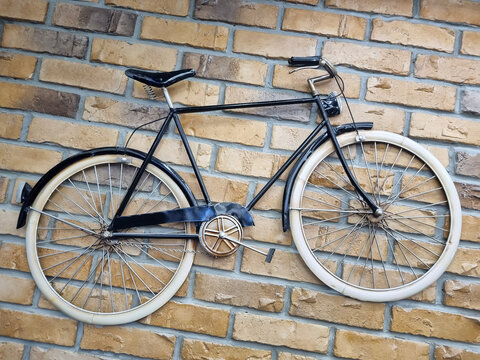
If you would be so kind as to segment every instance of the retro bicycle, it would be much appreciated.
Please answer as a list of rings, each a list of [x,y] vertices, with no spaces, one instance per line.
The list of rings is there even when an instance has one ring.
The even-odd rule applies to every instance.
[[[82,322],[107,325],[126,323],[145,317],[165,304],[180,288],[189,274],[196,253],[200,251],[215,257],[230,256],[242,245],[265,255],[267,263],[273,259],[275,247],[266,252],[243,242],[243,227],[255,225],[249,212],[278,178],[291,166],[284,190],[282,217],[284,231],[291,230],[295,246],[285,250],[298,252],[312,272],[328,286],[347,296],[366,301],[392,301],[412,296],[436,281],[451,261],[458,245],[461,228],[461,207],[454,185],[442,164],[422,146],[407,138],[393,133],[370,130],[374,124],[367,122],[351,123],[333,127],[328,118],[341,112],[339,96],[348,104],[343,92],[344,86],[333,65],[320,57],[292,57],[288,63],[297,70],[316,67],[325,71],[319,76],[307,80],[313,96],[293,99],[207,106],[175,107],[169,97],[168,86],[195,75],[194,69],[160,73],[129,69],[125,75],[142,83],[149,96],[156,97],[151,86],[161,88],[170,109],[148,153],[124,147],[99,148],[79,153],[61,162],[45,174],[33,188],[25,184],[22,193],[22,204],[17,227],[26,226],[26,249],[32,276],[43,295],[64,313]],[[322,120],[278,171],[246,206],[234,203],[212,203],[180,121],[180,114],[295,104],[316,104]],[[198,202],[186,183],[176,172],[152,155],[173,121],[181,138],[203,196],[203,201]],[[333,94],[322,98],[315,87],[315,83],[335,78],[341,95]]]

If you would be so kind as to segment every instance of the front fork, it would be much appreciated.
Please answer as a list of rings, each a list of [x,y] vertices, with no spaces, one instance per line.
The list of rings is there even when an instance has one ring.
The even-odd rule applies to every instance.
[[[361,197],[365,201],[372,211],[372,213],[375,217],[379,217],[383,214],[383,210],[373,202],[371,197],[361,188],[348,166],[345,158],[339,144],[334,130],[329,120],[328,116],[319,96],[317,94],[316,98],[316,102],[325,123],[326,130],[334,146],[336,152],[349,180],[357,192]]]

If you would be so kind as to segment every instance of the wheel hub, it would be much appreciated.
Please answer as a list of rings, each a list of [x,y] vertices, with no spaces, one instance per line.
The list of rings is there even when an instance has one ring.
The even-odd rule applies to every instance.
[[[205,250],[212,256],[219,257],[229,256],[237,251],[243,238],[243,229],[240,223],[235,217],[228,215],[219,215],[208,221],[203,223],[200,229],[200,242]]]

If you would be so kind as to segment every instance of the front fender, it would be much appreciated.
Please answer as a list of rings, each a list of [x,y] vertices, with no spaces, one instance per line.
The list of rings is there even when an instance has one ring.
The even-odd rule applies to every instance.
[[[26,222],[26,218],[30,207],[39,193],[44,187],[56,174],[72,164],[78,161],[92,156],[110,154],[128,155],[142,160],[146,157],[145,153],[134,149],[113,147],[105,147],[81,152],[70,157],[57,164],[41,177],[34,187],[30,189],[26,184],[22,193],[22,199],[23,203],[19,215],[17,223],[17,229],[23,227]],[[191,190],[181,177],[172,169],[155,157],[152,157],[151,163],[169,175],[182,190],[191,206],[196,206],[197,202]]]
[[[320,146],[329,139],[328,133],[324,133],[314,141],[300,156],[292,168],[289,174],[284,190],[282,212],[282,223],[284,232],[290,229],[289,218],[290,197],[294,181],[301,167],[312,153]],[[370,130],[373,126],[373,122],[359,122],[354,124],[352,123],[344,124],[333,128],[336,135],[340,135],[344,133],[351,132],[357,130]]]

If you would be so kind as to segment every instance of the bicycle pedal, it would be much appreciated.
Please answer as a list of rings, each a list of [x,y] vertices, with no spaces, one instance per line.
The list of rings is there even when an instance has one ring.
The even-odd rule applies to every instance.
[[[266,257],[265,262],[270,263],[271,263],[273,256],[275,252],[275,248],[271,248],[271,250],[270,248]]]

